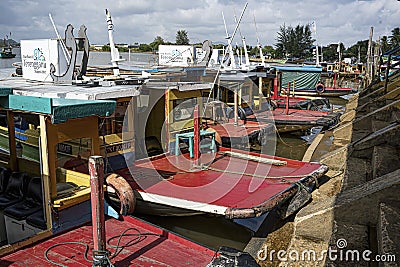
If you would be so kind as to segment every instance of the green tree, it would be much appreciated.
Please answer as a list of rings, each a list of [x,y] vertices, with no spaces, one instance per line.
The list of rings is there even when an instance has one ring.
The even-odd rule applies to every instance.
[[[189,44],[189,40],[188,35],[186,30],[178,30],[176,34],[176,44],[179,45],[187,45]]]
[[[149,44],[153,51],[159,50],[158,49],[159,45],[161,45],[165,44],[164,39],[162,37],[158,36],[157,36],[152,43]]]
[[[288,26],[287,28],[285,24],[282,26],[280,26],[280,30],[277,37],[276,50],[277,56],[282,57],[294,57],[304,59],[309,56],[309,49],[312,45],[314,41],[312,38],[310,28],[307,24],[306,26],[300,24],[295,27]]]
[[[148,44],[140,44],[138,50],[138,51],[143,52],[151,52],[153,51],[152,47]]]
[[[267,45],[263,47],[262,50],[263,54],[267,56],[268,57],[274,58],[276,55],[276,51],[271,45]]]
[[[111,49],[109,45],[103,45],[102,47],[102,51],[108,52],[112,50]]]
[[[386,51],[390,50],[390,46],[391,47],[389,43],[389,40],[387,36],[382,36],[380,40],[381,50],[385,52]]]
[[[366,62],[366,59],[368,47],[368,40],[362,40],[364,41],[359,41],[355,44],[351,46],[343,52],[343,58],[346,57],[353,57],[358,58],[359,53],[361,62]]]
[[[389,37],[391,48],[394,48],[400,45],[400,28],[398,27],[397,27],[392,30],[392,35]]]

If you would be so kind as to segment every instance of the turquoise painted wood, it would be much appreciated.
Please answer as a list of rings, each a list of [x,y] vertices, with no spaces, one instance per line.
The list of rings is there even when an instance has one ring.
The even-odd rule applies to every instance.
[[[52,98],[16,95],[10,94],[6,95],[7,91],[3,88],[0,88],[0,106],[5,109],[16,110],[51,115],[52,123],[61,123],[67,121],[68,119],[88,117],[93,115],[100,116],[110,116],[114,111],[116,107],[116,101],[110,100],[86,100],[72,99]]]
[[[189,150],[190,158],[194,158],[194,133],[192,130],[191,132],[181,133],[176,134],[175,149],[175,155],[179,155],[180,153],[179,144],[179,140],[182,139],[188,139],[189,146]],[[200,130],[200,137],[205,137],[210,136],[212,140],[211,141],[210,145],[208,146],[212,152],[216,152],[215,137],[215,132],[208,131],[204,130]],[[202,145],[199,147],[204,148]]]

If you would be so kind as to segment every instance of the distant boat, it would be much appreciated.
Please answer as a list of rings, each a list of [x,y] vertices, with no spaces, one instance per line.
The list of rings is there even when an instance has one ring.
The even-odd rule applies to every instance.
[[[288,84],[290,84],[292,89],[297,96],[332,96],[330,97],[338,96],[355,93],[358,91],[352,88],[348,88],[336,87],[336,74],[334,80],[335,85],[332,87],[325,86],[320,80],[322,68],[318,67],[304,66],[273,66],[279,72],[281,87],[286,90],[288,89]]]
[[[12,47],[10,46],[8,47],[3,47],[0,53],[0,58],[13,58],[17,55],[13,53],[12,52]]]

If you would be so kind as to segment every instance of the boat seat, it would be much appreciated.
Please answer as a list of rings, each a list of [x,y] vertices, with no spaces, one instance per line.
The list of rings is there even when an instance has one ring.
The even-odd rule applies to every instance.
[[[44,214],[43,209],[40,210],[30,215],[26,218],[26,223],[31,226],[37,228],[41,230],[46,230],[47,228],[46,221],[44,217]]]
[[[25,173],[21,172],[13,172],[10,177],[6,188],[3,194],[0,195],[0,210],[2,210],[22,200],[26,191],[26,186],[31,178]]]
[[[161,154],[164,152],[162,148],[161,144],[155,136],[147,136],[149,137],[145,137],[145,144],[147,152],[147,153],[149,157]]]
[[[11,173],[9,169],[0,166],[0,194],[4,193],[6,189]]]
[[[28,186],[26,194],[23,200],[15,204],[4,209],[4,215],[10,217],[19,221],[24,220],[30,215],[38,211],[43,208],[42,186],[41,177],[35,177],[31,179],[31,180]]]

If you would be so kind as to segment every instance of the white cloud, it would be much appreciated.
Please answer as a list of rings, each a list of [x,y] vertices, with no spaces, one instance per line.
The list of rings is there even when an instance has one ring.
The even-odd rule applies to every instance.
[[[42,0],[3,0],[0,16],[0,34],[6,35],[10,32],[15,40],[56,37],[48,16],[51,12],[61,36],[67,24],[71,23],[77,30],[82,23],[87,26],[90,43],[107,43],[108,39],[105,12],[105,7],[111,11],[115,28],[115,42],[128,43],[138,42],[147,43],[153,41],[156,36],[160,36],[169,41],[174,42],[177,30],[183,29],[187,31],[191,42],[200,42],[207,39],[217,42],[224,41],[225,35],[221,12],[224,12],[228,30],[231,34],[235,26],[233,15],[239,16],[246,1],[240,0],[200,0],[196,1],[174,0],[159,0],[147,1],[125,0],[112,1],[102,0],[95,1],[67,0],[46,1]],[[248,44],[255,45],[257,38],[254,22],[255,17],[260,40],[263,45],[273,45],[280,26],[284,24],[288,25],[307,24],[316,20],[318,43],[326,45],[341,40],[347,47],[360,40],[364,40],[368,38],[370,26],[374,26],[374,38],[384,35],[389,35],[392,29],[399,26],[400,8],[400,1],[394,0],[335,0],[305,0],[301,1],[283,0],[250,0],[240,27],[241,32],[246,38]]]

